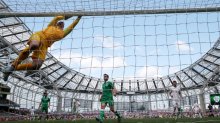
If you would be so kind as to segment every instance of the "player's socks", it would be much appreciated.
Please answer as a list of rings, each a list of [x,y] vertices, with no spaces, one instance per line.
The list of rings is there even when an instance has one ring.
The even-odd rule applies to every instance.
[[[99,115],[99,117],[96,117],[96,121],[100,122],[98,123],[103,123],[104,117],[105,117],[104,112],[103,108],[102,110],[101,108]]]
[[[119,113],[116,111],[114,113],[117,117],[121,117]]]
[[[103,121],[105,116],[104,111],[102,108],[100,111],[100,116],[99,117],[101,121],[102,123]]]
[[[115,111],[114,113],[118,118],[118,123],[122,122],[121,121],[121,117],[119,113],[120,112]]]

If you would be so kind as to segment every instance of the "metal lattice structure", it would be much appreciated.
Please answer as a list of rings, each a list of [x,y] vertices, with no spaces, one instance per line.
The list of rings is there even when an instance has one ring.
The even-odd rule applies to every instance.
[[[57,104],[57,95],[61,95],[65,99],[78,98],[85,101],[84,107],[94,109],[98,103],[98,99],[101,92],[102,78],[92,77],[72,69],[58,60],[48,52],[45,62],[39,71],[35,71],[32,75],[25,77],[25,71],[20,71],[14,72],[7,82],[3,82],[2,77],[2,73],[0,73],[2,83],[9,85],[12,89],[12,94],[9,98],[22,106],[28,108],[32,105],[37,106],[38,104],[44,89],[49,90],[52,101],[52,110],[56,110]],[[114,84],[119,91],[116,102],[118,102],[118,107],[123,106],[125,107],[120,110],[128,109],[132,98],[143,103],[149,110],[153,108],[147,104],[155,105],[154,103],[166,101],[168,106],[169,97],[167,95],[168,90],[172,83],[172,80],[176,80],[181,86],[185,97],[189,97],[200,94],[201,90],[207,93],[219,93],[220,86],[219,85],[219,81],[211,81],[212,76],[214,75],[214,71],[220,66],[220,39],[217,39],[211,49],[195,62],[189,66],[173,74],[161,77],[157,77],[152,79],[129,80],[114,81]],[[16,17],[16,13],[13,14],[12,10],[7,6],[7,2],[0,2],[0,8],[1,12],[6,13],[4,16],[0,15],[0,48],[0,64],[2,67],[8,65],[10,61],[16,58],[20,50],[24,48],[29,37],[33,33],[20,18]],[[219,11],[219,4],[217,4],[216,8],[211,10],[217,12]],[[40,14],[35,16],[48,16],[46,15]],[[83,12],[76,13],[75,15],[83,14]],[[73,15],[75,14],[70,12],[69,15]],[[129,94],[129,92],[134,92],[133,94]],[[207,11],[209,9],[201,9]],[[30,16],[34,16],[33,12]],[[20,15],[22,14],[17,14],[18,17]],[[24,12],[22,16],[25,16]],[[54,13],[56,16],[58,13]],[[53,17],[53,14],[49,15]]]

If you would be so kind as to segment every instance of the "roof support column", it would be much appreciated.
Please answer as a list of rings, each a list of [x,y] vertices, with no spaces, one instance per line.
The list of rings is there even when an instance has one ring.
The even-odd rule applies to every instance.
[[[132,104],[131,95],[129,95],[129,96],[129,112],[132,112],[132,105],[131,102]]]
[[[203,89],[200,89],[200,92],[198,96],[199,97],[200,107],[203,113],[204,112],[206,111],[206,108],[204,96]]]
[[[58,113],[62,112],[62,98],[61,93],[58,89],[57,94],[57,111]]]
[[[151,94],[148,93],[149,91],[147,80],[145,80],[145,84],[147,92],[148,100],[146,103],[147,103],[147,110],[150,111],[152,110],[151,105]]]
[[[152,109],[151,106],[151,96],[152,95],[148,94],[148,111],[152,112],[151,111]]]

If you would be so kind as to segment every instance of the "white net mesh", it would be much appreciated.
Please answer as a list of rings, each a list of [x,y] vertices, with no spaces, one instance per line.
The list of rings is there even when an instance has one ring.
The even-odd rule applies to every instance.
[[[121,1],[123,0],[99,0],[93,1],[79,0],[75,1],[67,0],[55,0],[51,1],[39,0],[34,1],[26,0],[14,1],[16,0],[5,0],[6,5],[11,9],[11,13],[24,13],[22,14],[34,13],[38,14],[42,12],[81,12],[82,16],[86,12],[103,12],[103,16],[83,16],[81,20],[74,30],[66,37],[52,46],[49,51],[56,59],[72,70],[79,72],[79,77],[74,73],[69,73],[64,67],[59,64],[54,64],[54,61],[47,60],[42,67],[42,69],[53,83],[48,83],[51,85],[56,85],[61,88],[67,89],[60,94],[66,99],[78,98],[93,103],[87,107],[86,102],[84,106],[86,108],[98,109],[99,105],[98,98],[100,93],[102,80],[96,78],[102,78],[103,73],[109,73],[111,79],[114,83],[116,87],[121,93],[115,100],[118,110],[137,110],[144,106],[146,110],[164,109],[168,109],[170,105],[168,90],[171,85],[171,80],[177,80],[179,85],[181,85],[184,98],[184,105],[190,105],[195,102],[199,102],[197,94],[200,93],[199,88],[204,85],[216,66],[219,66],[219,44],[216,44],[216,51],[206,54],[215,44],[219,37],[219,1],[211,0],[204,0],[200,1],[194,0],[189,1],[187,0],[153,0],[155,1],[146,0],[142,1],[138,0]],[[30,35],[24,27],[20,25],[13,19],[6,16],[0,20],[1,35],[14,46],[19,50],[23,49]],[[25,107],[30,107],[29,102],[35,103],[43,90],[37,90],[31,89],[32,84],[26,84],[23,80],[17,84],[25,88],[14,89],[12,99]],[[32,33],[44,29],[52,18],[50,17],[20,17],[21,21],[29,28]],[[114,11],[127,11],[134,12],[138,10],[150,10],[153,12],[162,9],[185,9],[185,12],[180,13],[146,14],[136,14],[124,15],[117,12],[114,16]],[[211,8],[216,8],[216,12],[200,12],[188,13],[186,9],[195,8]],[[54,96],[53,107],[55,109],[57,105],[57,92],[52,89],[50,94]],[[66,26],[70,24],[76,17],[75,16],[65,21]],[[29,90],[32,90],[34,95],[32,99],[24,94],[29,95]],[[105,16],[105,11],[111,11],[113,16]],[[136,92],[141,95],[126,95],[132,91]],[[10,81],[14,84],[19,80],[11,77]],[[212,93],[216,90],[212,88],[206,93]],[[206,103],[210,102],[207,94],[206,96]],[[15,37],[9,36],[12,34],[16,35]],[[200,60],[206,58],[206,62]],[[217,91],[220,86],[216,85]],[[71,90],[77,92],[72,94]],[[38,82],[41,85],[44,81]],[[88,93],[83,94],[84,90]],[[34,79],[28,77],[25,79]],[[37,85],[33,86],[38,89]],[[91,79],[88,77],[95,77]],[[24,75],[18,72],[22,76]]]

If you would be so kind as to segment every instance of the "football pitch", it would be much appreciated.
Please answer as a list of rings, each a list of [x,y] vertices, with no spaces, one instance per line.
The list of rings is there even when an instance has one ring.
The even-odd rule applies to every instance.
[[[175,120],[176,119],[170,118],[159,118],[137,119],[124,119],[120,122],[123,123],[220,123],[220,117],[216,117],[214,118],[205,118],[199,119],[201,118],[196,119],[190,118],[183,118]],[[80,120],[74,121],[62,120],[58,120],[54,121],[51,120],[47,121],[22,121],[6,122],[0,122],[3,123],[99,123],[94,120]],[[117,123],[117,120],[105,120],[104,123]]]

